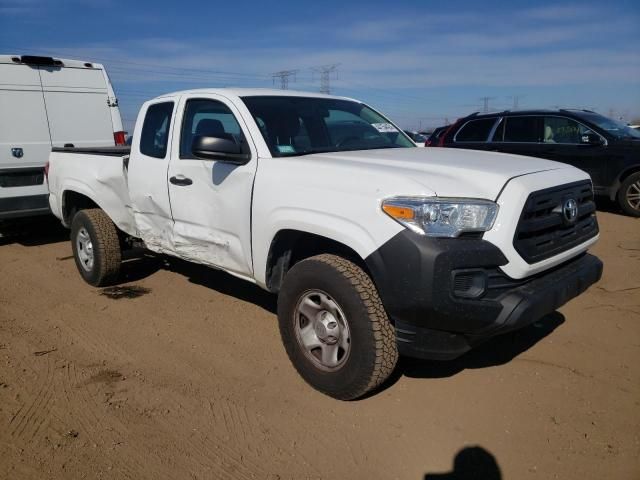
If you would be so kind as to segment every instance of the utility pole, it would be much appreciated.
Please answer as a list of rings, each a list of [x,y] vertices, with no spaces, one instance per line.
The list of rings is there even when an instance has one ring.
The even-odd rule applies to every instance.
[[[288,89],[289,77],[293,77],[293,81],[296,81],[296,77],[298,70],[281,70],[283,71],[274,72],[272,75],[274,86],[277,78],[280,80],[280,88],[284,90]]]
[[[328,65],[324,65],[312,68],[313,74],[318,73],[320,76],[320,93],[330,94],[330,80],[332,72],[336,72],[335,78],[338,79],[337,72],[337,67],[341,64],[332,64]]]

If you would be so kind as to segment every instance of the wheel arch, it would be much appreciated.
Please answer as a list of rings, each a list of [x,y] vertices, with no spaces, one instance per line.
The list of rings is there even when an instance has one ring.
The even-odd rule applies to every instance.
[[[70,189],[64,191],[62,195],[61,214],[62,212],[62,221],[65,226],[70,226],[74,216],[79,210],[94,208],[101,208],[93,199],[84,193],[81,193]]]
[[[351,261],[362,268],[371,277],[365,261],[354,249],[339,241],[322,235],[294,229],[282,229],[277,232],[271,242],[267,257],[265,279],[267,289],[275,294],[279,291],[287,271],[295,264],[309,257],[322,254],[333,254]]]
[[[61,190],[60,203],[60,214],[63,225],[70,228],[73,216],[77,211],[90,208],[98,208],[104,211],[118,229],[129,235],[135,235],[135,229],[129,208],[122,199],[113,199],[110,195],[103,199],[99,192],[96,192],[82,184],[74,183],[66,186]]]
[[[617,178],[615,182],[610,191],[610,200],[615,201],[617,197],[619,189],[624,181],[632,174],[640,172],[640,164],[634,164],[634,165],[627,167]]]

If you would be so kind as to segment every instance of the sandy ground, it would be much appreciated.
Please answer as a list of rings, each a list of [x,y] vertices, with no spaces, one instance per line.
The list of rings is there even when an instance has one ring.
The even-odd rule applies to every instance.
[[[592,250],[605,261],[604,279],[581,297],[531,327],[493,341],[453,363],[433,363],[404,360],[384,390],[359,402],[338,402],[315,392],[296,375],[281,346],[272,296],[225,274],[178,261],[150,257],[128,262],[122,289],[104,291],[84,284],[75,269],[66,232],[50,223],[32,227],[28,235],[0,239],[0,479],[106,478],[111,479],[451,479],[640,479],[640,221],[611,213],[600,213],[601,242]],[[469,470],[483,473],[466,477]]]

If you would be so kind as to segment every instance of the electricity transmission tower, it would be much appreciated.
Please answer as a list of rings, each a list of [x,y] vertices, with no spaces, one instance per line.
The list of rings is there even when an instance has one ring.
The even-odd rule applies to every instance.
[[[484,96],[486,97],[481,97],[481,99],[483,102],[483,113],[487,113],[490,111],[489,108],[489,101],[494,99],[496,97],[492,97]]]
[[[514,110],[518,110],[519,106],[519,100],[525,96],[523,95],[513,95],[508,97],[506,97],[512,99],[512,109]]]
[[[276,78],[280,80],[280,88],[284,90],[288,89],[289,77],[293,77],[293,81],[296,81],[296,77],[298,70],[281,70],[283,71],[274,72],[272,75],[274,86],[276,82]]]
[[[331,74],[335,72],[335,78],[338,79],[337,72],[337,68],[340,64],[331,64],[329,65],[325,65],[312,68],[312,72],[320,74],[320,93],[330,94],[330,82]]]

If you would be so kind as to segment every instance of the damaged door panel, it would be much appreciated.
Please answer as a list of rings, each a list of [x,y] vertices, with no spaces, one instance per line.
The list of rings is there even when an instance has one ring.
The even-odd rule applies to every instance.
[[[129,163],[128,174],[128,179],[132,210],[137,229],[137,236],[144,241],[149,249],[159,252],[171,251],[172,219],[167,184],[167,173],[169,161],[169,148],[173,121],[174,102],[161,101],[148,105],[147,110],[138,117],[138,122],[142,125],[136,125],[136,131],[141,131],[140,141],[135,143],[132,147],[132,153],[135,157],[135,161]]]
[[[172,246],[176,254],[187,259],[223,268],[241,275],[250,275],[252,271],[250,240],[250,228],[252,188],[257,166],[256,155],[246,165],[236,165],[217,160],[205,160],[196,158],[191,149],[196,136],[213,136],[230,140],[249,148],[247,140],[248,135],[243,132],[233,105],[219,95],[187,95],[181,99],[175,125],[181,125],[180,139],[172,145],[169,169],[169,194],[173,219]]]

